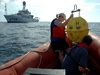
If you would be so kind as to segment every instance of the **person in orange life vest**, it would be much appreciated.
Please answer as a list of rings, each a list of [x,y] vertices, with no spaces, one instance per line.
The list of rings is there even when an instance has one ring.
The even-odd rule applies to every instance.
[[[69,18],[66,20],[66,15],[63,13],[59,13],[61,14],[57,14],[55,19],[51,22],[51,36],[50,41],[51,39],[51,44],[52,48],[56,51],[54,52],[59,52],[59,54],[60,56],[60,52],[63,51],[65,51],[68,47],[69,49],[69,45],[65,39],[65,31],[64,33],[65,27],[70,19],[71,17],[72,19],[73,15],[72,13]]]

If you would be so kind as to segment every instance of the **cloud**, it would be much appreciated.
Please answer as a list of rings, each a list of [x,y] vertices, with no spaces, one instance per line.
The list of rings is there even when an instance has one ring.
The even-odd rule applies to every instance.
[[[4,12],[4,10],[0,9],[0,12]]]
[[[5,3],[6,3],[10,0],[0,0],[0,4]]]
[[[19,9],[20,11],[22,8],[22,2],[25,1],[26,1],[26,7],[31,13],[31,14],[40,18],[40,20],[47,20],[51,21],[54,17],[55,19],[56,14],[60,13],[62,12],[66,14],[67,18],[70,16],[72,10],[74,10],[74,4],[77,4],[77,8],[81,9],[81,16],[88,18],[87,17],[89,18],[90,12],[92,15],[92,13],[96,7],[100,5],[100,3],[95,2],[92,0],[93,1],[81,0],[68,0],[70,1],[64,0],[33,0],[35,1],[31,0],[0,0],[0,4],[3,3],[8,2],[7,5],[7,12],[11,14],[17,13]],[[4,9],[4,5],[3,7],[2,9]],[[1,6],[0,8],[1,9]]]
[[[88,15],[85,13],[89,13],[87,12],[92,11],[95,6],[93,5],[91,6],[85,3],[86,0],[68,0],[70,1],[64,0],[33,0],[35,1],[31,0],[25,0],[23,1],[26,1],[26,8],[28,8],[32,13],[33,15],[34,13],[34,17],[36,15],[40,17],[41,20],[53,20],[51,19],[55,18],[56,14],[63,12],[67,15],[67,19],[71,13],[72,10],[74,10],[74,4],[77,4],[77,8],[80,8],[81,10],[81,15],[85,16],[84,15],[84,14]],[[23,0],[18,0],[14,0],[15,2],[14,1],[15,5],[16,5],[20,7],[21,8],[22,8],[22,4]]]
[[[18,1],[16,0],[9,0],[12,1]]]

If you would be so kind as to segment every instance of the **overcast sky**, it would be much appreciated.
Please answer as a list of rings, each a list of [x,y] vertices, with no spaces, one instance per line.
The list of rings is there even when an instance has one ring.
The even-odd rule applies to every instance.
[[[40,21],[51,21],[54,17],[55,19],[56,14],[60,13],[62,12],[66,14],[67,18],[70,16],[72,10],[74,10],[74,4],[77,4],[77,8],[81,9],[81,13],[80,16],[87,20],[89,22],[100,22],[100,0],[0,0],[0,21],[6,21],[3,15],[5,14],[5,3],[7,3],[7,14],[14,14],[18,12],[18,10],[21,10],[22,8],[22,2],[25,1],[26,1],[26,7],[31,13],[33,15],[36,17],[39,17],[40,19]],[[73,14],[76,16],[78,16],[77,13]]]

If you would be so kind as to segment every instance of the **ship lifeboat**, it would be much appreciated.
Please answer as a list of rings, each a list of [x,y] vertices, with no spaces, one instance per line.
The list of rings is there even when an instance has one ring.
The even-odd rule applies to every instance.
[[[17,15],[21,15],[21,13],[17,13]]]
[[[5,65],[1,65],[0,68],[0,75],[23,75],[24,72],[29,68],[34,68],[49,69],[60,69],[61,67],[61,65],[59,61],[58,54],[54,52],[54,49],[53,51],[51,44],[50,46],[50,42],[48,42],[43,45],[39,47],[34,50],[27,53],[23,55],[18,58],[16,58],[16,59],[4,64]],[[91,45],[89,47],[88,45],[89,56],[88,63],[87,65],[90,70],[91,70],[90,75],[100,75],[100,36],[97,35],[90,32],[89,31],[89,35],[92,37],[93,41]],[[66,35],[66,39],[72,48],[73,45],[72,42]]]

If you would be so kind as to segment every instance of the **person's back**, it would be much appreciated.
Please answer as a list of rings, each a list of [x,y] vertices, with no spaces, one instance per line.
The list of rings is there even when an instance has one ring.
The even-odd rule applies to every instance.
[[[88,46],[92,43],[92,39],[91,36],[88,35],[84,37],[82,41],[82,43],[77,44],[77,45],[70,49],[66,55],[62,64],[62,68],[65,69],[66,69],[66,73],[68,73],[65,75],[80,75],[82,73],[86,73],[88,75],[89,73],[89,68],[88,70],[87,65],[88,53],[87,46]]]
[[[69,56],[66,54],[64,62],[63,60],[62,68],[66,69],[67,75],[70,75],[81,74],[78,69],[78,67],[79,63],[82,67],[86,67],[88,55],[88,52],[86,48],[82,47],[78,47],[74,46],[73,49],[72,49],[67,52],[71,55],[70,56]],[[75,60],[74,62],[72,59],[73,58]],[[72,58],[71,57],[69,57],[72,56]]]

